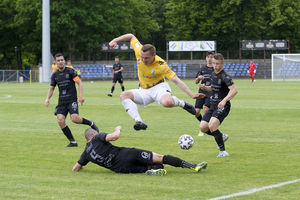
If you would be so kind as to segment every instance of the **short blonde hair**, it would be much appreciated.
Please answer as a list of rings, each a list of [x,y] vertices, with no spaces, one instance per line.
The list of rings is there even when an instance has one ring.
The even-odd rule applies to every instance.
[[[215,60],[219,60],[224,62],[224,58],[222,54],[220,53],[216,53],[215,55],[214,53],[214,58]]]
[[[91,139],[94,135],[96,132],[94,129],[90,128],[89,128],[85,130],[85,138],[87,141]]]

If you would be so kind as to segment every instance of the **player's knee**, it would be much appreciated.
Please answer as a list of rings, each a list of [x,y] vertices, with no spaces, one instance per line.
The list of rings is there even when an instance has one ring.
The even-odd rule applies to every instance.
[[[174,105],[174,100],[170,98],[166,99],[162,99],[161,101],[161,104],[165,107],[173,107]]]
[[[121,101],[127,99],[132,99],[133,101],[133,94],[132,93],[128,91],[125,91],[120,94],[120,99]]]
[[[208,127],[206,122],[201,122],[200,124],[200,128],[201,132],[205,133],[206,132],[209,130],[209,127]]]
[[[57,121],[60,126],[64,126],[65,124],[65,119],[61,118],[58,118]]]

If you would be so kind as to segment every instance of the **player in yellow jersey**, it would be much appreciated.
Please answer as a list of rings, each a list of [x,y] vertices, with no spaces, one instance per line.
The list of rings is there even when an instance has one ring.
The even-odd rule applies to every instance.
[[[118,42],[123,41],[129,41],[135,53],[137,61],[138,67],[138,76],[140,84],[140,88],[136,89],[128,90],[121,93],[120,98],[125,109],[128,113],[136,122],[134,126],[134,130],[146,130],[147,126],[142,120],[138,112],[137,103],[141,106],[145,106],[155,101],[165,107],[173,107],[180,106],[193,115],[195,115],[196,112],[194,107],[186,102],[177,98],[176,96],[172,96],[170,87],[166,81],[165,77],[173,82],[189,96],[194,99],[206,97],[201,93],[193,94],[184,82],[179,79],[175,73],[171,70],[167,64],[163,59],[156,55],[156,50],[154,46],[150,44],[142,45],[138,40],[133,34],[126,34],[112,40],[109,44],[110,48],[115,48]]]
[[[54,59],[51,68],[52,66],[52,73],[57,71],[58,69],[57,65]],[[69,59],[67,62],[67,66],[66,67],[73,69],[75,68],[71,65],[71,61]],[[78,75],[80,75],[79,73]]]

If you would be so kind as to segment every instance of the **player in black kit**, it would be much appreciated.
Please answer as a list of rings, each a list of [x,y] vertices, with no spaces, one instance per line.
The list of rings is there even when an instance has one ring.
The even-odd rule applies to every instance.
[[[211,75],[211,86],[206,86],[205,84],[201,84],[200,89],[207,91],[212,92],[211,103],[210,108],[204,115],[200,124],[200,130],[210,135],[214,136],[216,142],[220,150],[218,157],[224,157],[229,156],[228,152],[226,151],[223,139],[223,135],[218,129],[218,128],[222,122],[226,117],[229,114],[231,105],[230,100],[237,94],[237,90],[233,82],[231,77],[223,70],[224,60],[223,55],[218,53],[214,55],[213,63],[214,71]]]
[[[54,113],[57,117],[58,123],[63,132],[70,142],[66,147],[74,147],[78,145],[73,136],[70,129],[66,124],[65,119],[69,112],[72,122],[79,124],[85,124],[90,126],[98,132],[98,128],[95,123],[84,118],[78,116],[77,91],[75,85],[75,81],[78,85],[78,92],[79,90],[78,100],[82,105],[85,100],[82,95],[82,83],[75,70],[70,68],[65,67],[65,60],[63,54],[59,53],[55,55],[55,59],[58,67],[58,70],[52,74],[50,86],[48,92],[46,99],[44,103],[47,108],[50,103],[50,99],[54,91],[56,85],[58,85],[59,91],[59,95],[58,104],[56,108]]]
[[[210,86],[211,84],[210,80],[211,76],[211,74],[214,70],[212,65],[212,61],[214,54],[214,52],[209,51],[206,55],[206,65],[201,67],[199,71],[196,76],[195,82],[197,85],[200,81],[201,79],[201,84],[205,84],[206,86]],[[206,96],[203,98],[197,99],[195,103],[195,107],[196,111],[195,117],[201,122],[202,118],[202,116],[200,112],[203,107],[203,114],[205,114],[208,110],[210,106],[210,99],[211,93],[208,92],[203,90],[199,87],[198,93],[204,93]]]
[[[79,160],[73,167],[72,171],[77,172],[84,166],[89,162],[91,162],[103,167],[107,168],[115,172],[120,173],[142,173],[146,172],[147,175],[157,175],[161,176],[166,174],[168,172],[163,168],[163,164],[167,164],[176,167],[188,168],[194,170],[195,172],[199,172],[207,167],[207,162],[203,162],[198,164],[192,164],[181,159],[170,155],[160,155],[156,153],[150,151],[139,149],[134,148],[118,147],[111,144],[110,141],[116,141],[120,136],[121,126],[117,126],[113,132],[109,134],[103,133],[98,133],[94,130],[90,128],[85,131],[85,137],[87,141],[86,147]]]
[[[123,92],[125,89],[125,88],[123,84],[123,79],[122,75],[123,67],[119,60],[119,58],[117,55],[115,58],[115,64],[113,66],[113,81],[111,91],[112,92],[108,94],[111,98],[114,91],[117,80],[119,82],[122,90]]]

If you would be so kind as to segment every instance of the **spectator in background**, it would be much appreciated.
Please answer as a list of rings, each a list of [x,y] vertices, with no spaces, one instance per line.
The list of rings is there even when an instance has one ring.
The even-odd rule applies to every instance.
[[[52,73],[56,71],[57,71],[57,65],[55,61],[55,59],[54,59],[51,66],[52,68]]]
[[[248,71],[246,72],[248,72],[251,79],[252,84],[254,82],[255,82],[254,76],[255,76],[256,71],[256,67],[253,61],[251,61],[248,67]]]
[[[123,79],[122,74],[123,68],[122,64],[121,64],[118,56],[116,56],[115,59],[115,64],[113,66],[113,79],[112,83],[111,92],[107,95],[111,97],[112,97],[112,95],[114,91],[117,80],[118,81],[121,87],[122,91],[126,90],[125,89],[124,85],[123,84]]]

